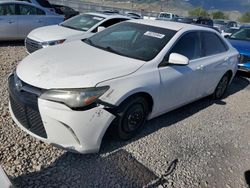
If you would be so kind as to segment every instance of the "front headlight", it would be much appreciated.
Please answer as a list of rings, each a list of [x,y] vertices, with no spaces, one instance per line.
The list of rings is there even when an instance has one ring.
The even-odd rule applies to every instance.
[[[46,48],[47,47],[56,45],[61,44],[66,40],[64,39],[60,40],[58,40],[52,41],[42,42],[41,44],[43,48]]]
[[[44,99],[61,103],[63,103],[71,108],[79,108],[87,106],[93,103],[102,95],[109,89],[109,86],[104,86],[102,87],[89,88],[81,89],[65,89],[59,90],[61,89],[55,90],[49,90],[44,93],[39,97],[42,99]]]

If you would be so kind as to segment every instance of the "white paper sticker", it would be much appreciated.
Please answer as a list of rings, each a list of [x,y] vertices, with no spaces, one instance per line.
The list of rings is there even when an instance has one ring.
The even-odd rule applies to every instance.
[[[102,20],[104,19],[100,17],[93,17],[93,19],[101,21]]]
[[[165,37],[165,35],[163,34],[158,33],[149,31],[148,31],[144,33],[144,35],[152,37],[161,39]]]

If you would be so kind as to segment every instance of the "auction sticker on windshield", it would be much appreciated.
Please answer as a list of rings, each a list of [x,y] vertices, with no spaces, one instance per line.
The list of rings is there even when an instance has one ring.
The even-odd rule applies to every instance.
[[[163,34],[158,33],[149,31],[148,31],[144,33],[144,35],[152,37],[161,39],[165,37],[165,35]]]

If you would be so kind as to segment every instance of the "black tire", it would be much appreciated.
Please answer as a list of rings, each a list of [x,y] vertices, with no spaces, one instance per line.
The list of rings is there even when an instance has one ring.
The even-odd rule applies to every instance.
[[[133,97],[135,98],[130,98],[121,104],[118,109],[118,116],[113,123],[112,128],[112,135],[114,138],[118,138],[122,140],[126,140],[130,139],[136,135],[136,134],[145,123],[146,122],[149,110],[148,104],[146,100],[142,97]]]
[[[231,78],[229,73],[226,73],[226,75],[225,73],[219,82],[213,94],[213,98],[216,99],[221,99],[225,93],[225,91],[226,91]]]

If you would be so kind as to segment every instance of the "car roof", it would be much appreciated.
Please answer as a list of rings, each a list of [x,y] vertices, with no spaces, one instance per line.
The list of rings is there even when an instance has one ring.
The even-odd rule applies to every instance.
[[[12,3],[19,4],[30,5],[40,8],[42,7],[39,7],[36,5],[35,4],[23,1],[8,0],[7,0],[2,0],[4,1],[0,1],[0,4]]]
[[[152,26],[164,28],[166,29],[178,31],[185,28],[185,29],[196,30],[204,30],[213,31],[213,29],[201,26],[189,24],[177,22],[168,21],[156,20],[146,20],[141,19],[137,20],[130,20],[129,22],[141,24]]]
[[[91,12],[87,13],[84,14],[87,14],[96,16],[103,17],[106,19],[107,18],[121,18],[132,19],[130,17],[118,14],[115,13],[113,14],[97,13],[95,12]]]

